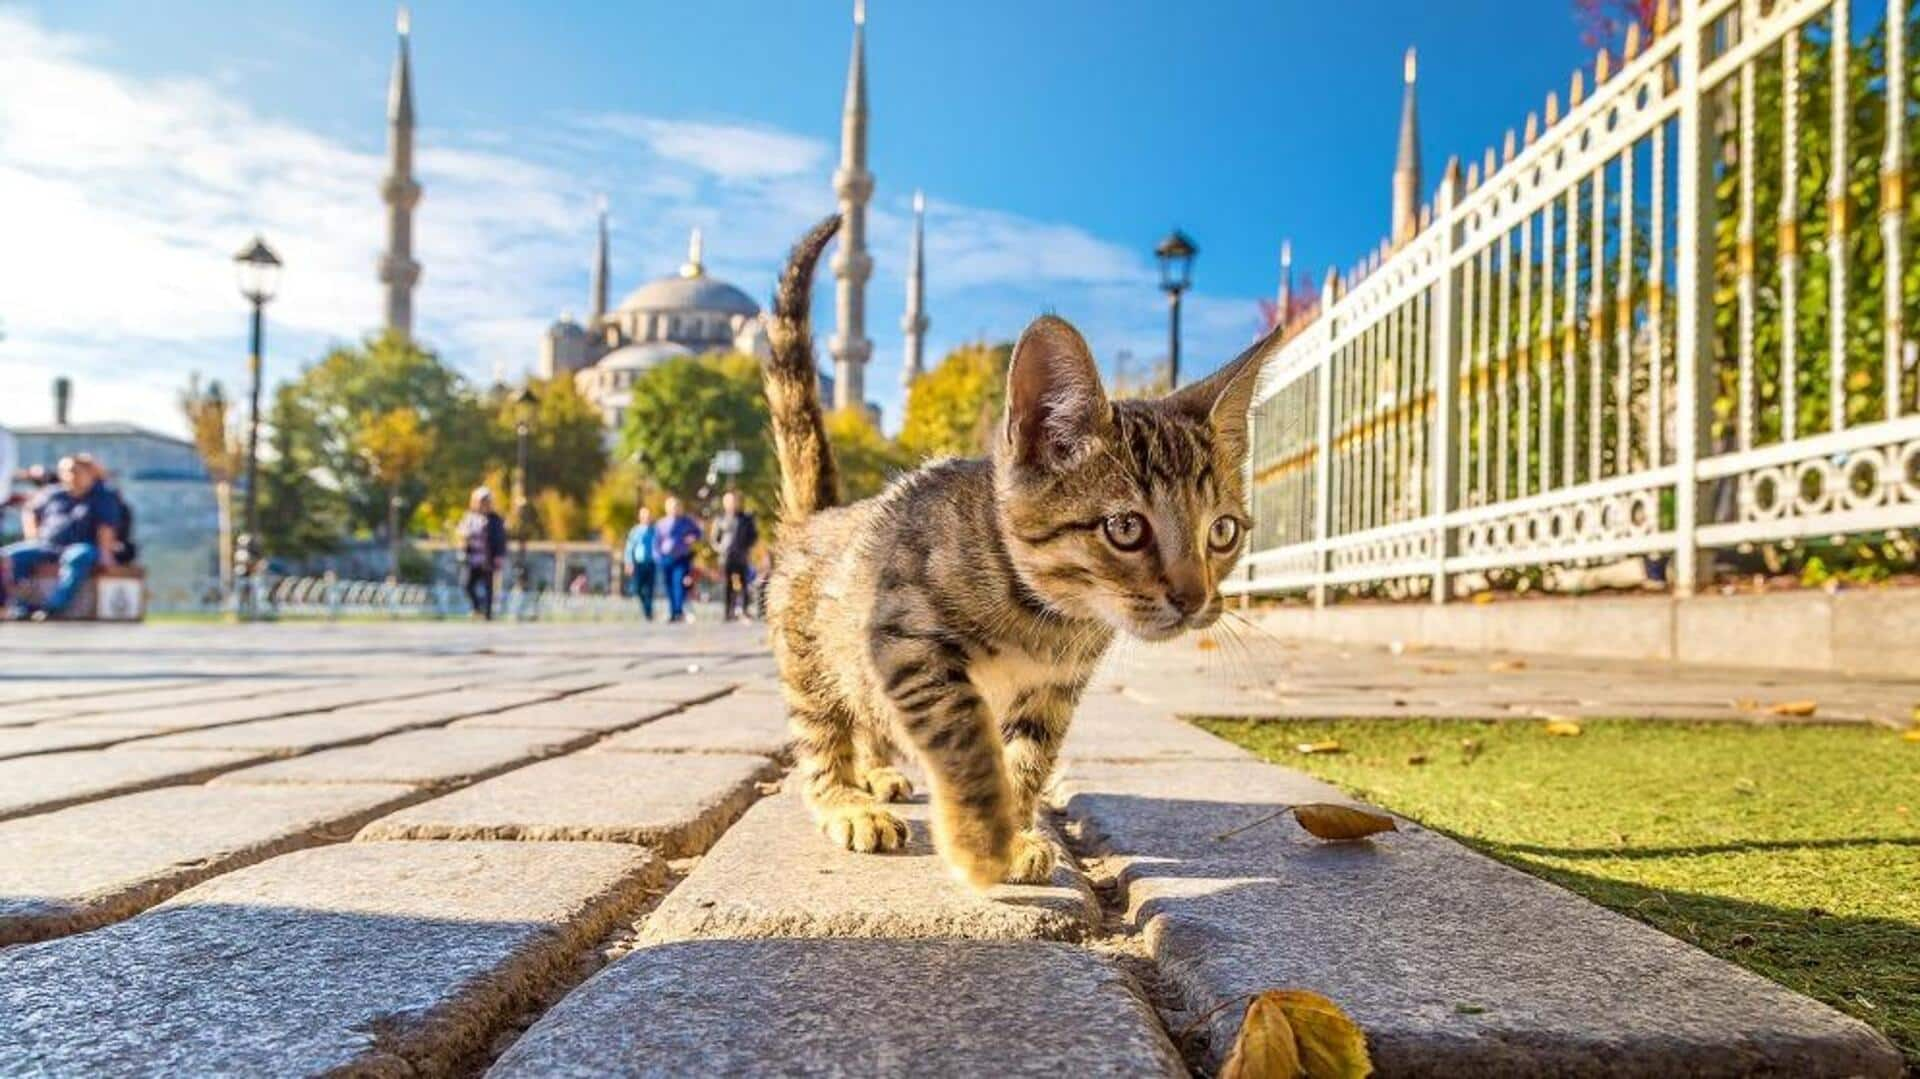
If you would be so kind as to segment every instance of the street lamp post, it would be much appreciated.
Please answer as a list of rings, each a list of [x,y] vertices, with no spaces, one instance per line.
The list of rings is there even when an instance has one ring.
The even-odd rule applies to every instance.
[[[1160,267],[1160,288],[1169,295],[1170,324],[1169,351],[1169,390],[1177,387],[1179,378],[1180,352],[1180,321],[1182,294],[1191,287],[1191,267],[1198,250],[1192,239],[1176,228],[1156,248],[1155,253]]]
[[[274,297],[282,264],[277,256],[257,235],[250,245],[235,256],[234,260],[240,292],[251,304],[251,331],[249,360],[250,406],[246,467],[245,532],[241,542],[241,573],[248,581],[240,603],[241,615],[249,618],[256,612],[253,579],[261,552],[258,529],[258,443],[262,382],[263,308]]]
[[[539,401],[538,397],[528,385],[514,399],[516,414],[516,468],[514,486],[515,525],[517,533],[517,551],[514,575],[516,584],[524,592],[529,582],[527,563],[527,520],[529,513],[527,497],[527,482],[529,437],[531,426]]]

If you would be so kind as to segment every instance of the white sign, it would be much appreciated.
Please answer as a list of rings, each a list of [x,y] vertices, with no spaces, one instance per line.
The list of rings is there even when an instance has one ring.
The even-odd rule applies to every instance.
[[[726,449],[716,453],[713,460],[712,467],[714,472],[724,475],[738,475],[744,471],[744,460],[742,452],[736,449]]]

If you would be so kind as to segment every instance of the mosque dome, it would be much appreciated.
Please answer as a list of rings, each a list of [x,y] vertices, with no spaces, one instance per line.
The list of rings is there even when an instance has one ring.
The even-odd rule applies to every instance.
[[[702,261],[700,229],[692,232],[688,261],[676,276],[659,279],[643,285],[627,296],[618,307],[621,313],[669,313],[692,312],[752,317],[761,313],[758,304],[736,286],[707,275]]]
[[[639,371],[649,369],[672,357],[693,355],[693,350],[683,345],[669,341],[655,341],[627,345],[609,352],[594,365],[604,371]]]

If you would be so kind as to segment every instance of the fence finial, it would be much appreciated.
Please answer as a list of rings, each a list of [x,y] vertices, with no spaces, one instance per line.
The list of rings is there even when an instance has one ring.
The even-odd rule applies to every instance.
[[[1557,123],[1559,116],[1559,104],[1556,92],[1549,91],[1545,104],[1545,124],[1549,127]]]
[[[1476,162],[1469,165],[1466,174],[1466,187],[1469,191],[1477,189],[1479,185],[1479,164]]]
[[[1671,26],[1671,0],[1658,0],[1653,17],[1652,31],[1656,37],[1665,34]]]
[[[1638,21],[1628,25],[1623,48],[1623,62],[1630,61],[1639,54],[1641,46],[1641,36],[1642,30]]]
[[[1524,145],[1530,146],[1537,140],[1539,132],[1539,122],[1537,114],[1529,112],[1525,125],[1523,139]]]
[[[1584,71],[1577,69],[1573,73],[1569,90],[1569,110],[1576,108],[1581,104],[1585,97],[1584,84]]]
[[[1492,147],[1488,147],[1485,152],[1483,164],[1483,172],[1486,179],[1490,182],[1497,166],[1495,152]]]
[[[1516,154],[1516,136],[1514,130],[1510,128],[1506,131],[1503,146],[1502,159],[1503,163],[1511,162]]]
[[[1597,91],[1599,86],[1607,81],[1611,74],[1611,55],[1609,51],[1603,48],[1597,53],[1595,61],[1595,86]]]

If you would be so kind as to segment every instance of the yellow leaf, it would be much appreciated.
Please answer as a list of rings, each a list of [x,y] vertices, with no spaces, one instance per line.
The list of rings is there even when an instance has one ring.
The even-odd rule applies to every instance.
[[[1494,602],[1494,595],[1490,592],[1481,592],[1475,594],[1472,599],[1472,603],[1476,605],[1487,605]]]
[[[1294,1032],[1275,991],[1258,994],[1248,1005],[1241,1026],[1219,1072],[1221,1079],[1300,1079],[1306,1075]]]
[[[1296,751],[1302,754],[1330,754],[1342,752],[1342,747],[1338,741],[1332,740],[1305,742],[1297,744]]]
[[[1305,990],[1282,990],[1264,994],[1278,997],[1280,1006],[1291,1025],[1300,1062],[1308,1079],[1365,1079],[1373,1072],[1363,1032],[1338,1006],[1325,996]]]
[[[1196,640],[1196,648],[1205,651],[1213,650],[1219,647],[1217,640],[1210,637],[1201,637]]]
[[[1903,732],[1902,737],[1904,741],[1920,743],[1920,726],[1914,728],[1910,728]]]
[[[1396,830],[1396,822],[1390,816],[1350,806],[1324,803],[1307,803],[1294,807],[1294,816],[1304,829],[1318,838],[1335,841],[1357,840],[1377,833]]]
[[[1815,714],[1818,706],[1815,700],[1795,700],[1775,703],[1768,710],[1772,715],[1791,717],[1809,717]]]
[[[1582,734],[1582,727],[1576,720],[1565,717],[1549,717],[1544,728],[1547,734],[1555,736],[1574,737]]]

